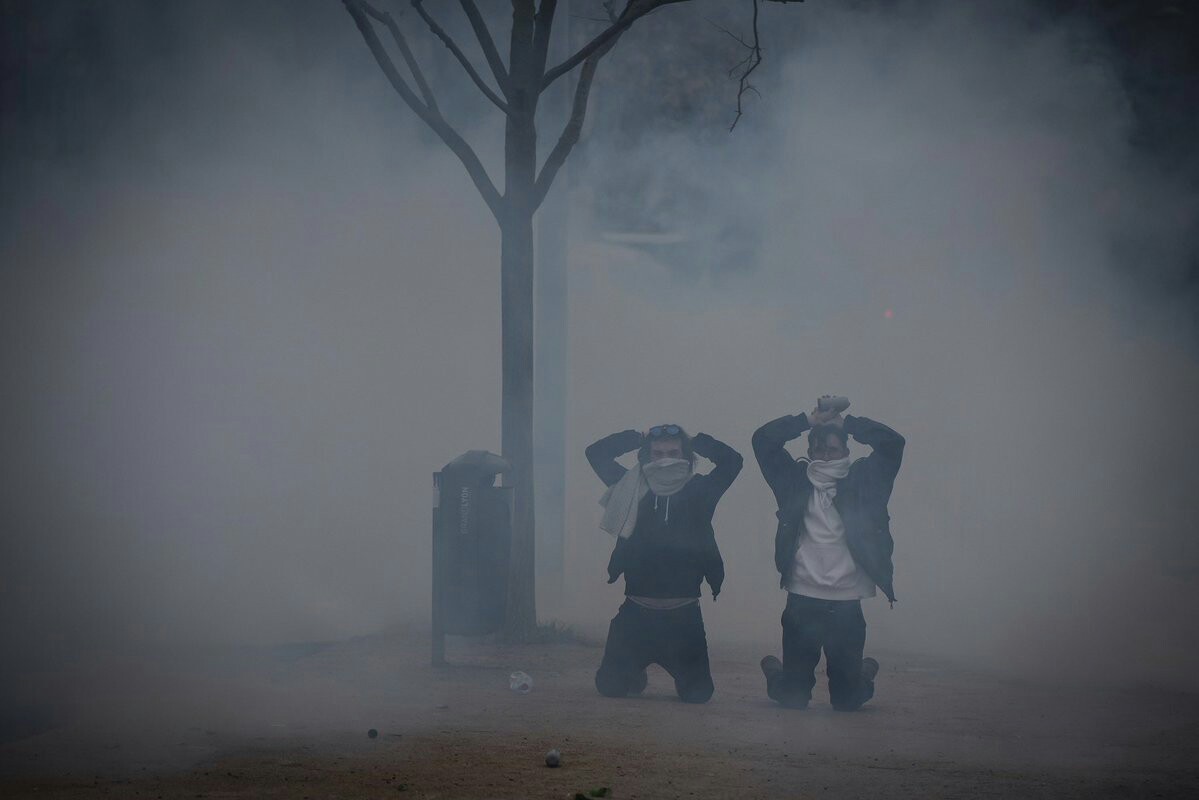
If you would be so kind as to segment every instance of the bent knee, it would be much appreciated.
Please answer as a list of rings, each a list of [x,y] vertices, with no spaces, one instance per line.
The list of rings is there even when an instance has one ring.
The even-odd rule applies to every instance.
[[[696,685],[685,687],[677,687],[678,696],[684,703],[702,704],[708,702],[714,693],[714,684],[710,683]]]
[[[626,697],[629,691],[629,681],[623,676],[601,670],[596,673],[595,680],[595,685],[597,690],[601,695],[609,697]]]

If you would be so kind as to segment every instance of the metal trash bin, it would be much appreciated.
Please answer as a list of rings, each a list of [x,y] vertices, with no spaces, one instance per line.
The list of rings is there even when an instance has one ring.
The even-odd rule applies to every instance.
[[[432,660],[434,665],[445,664],[444,643],[446,634],[476,636],[495,632],[503,627],[505,618],[512,524],[513,488],[494,486],[496,477],[512,467],[505,459],[488,451],[472,450],[454,459],[434,475],[432,610],[433,644]]]

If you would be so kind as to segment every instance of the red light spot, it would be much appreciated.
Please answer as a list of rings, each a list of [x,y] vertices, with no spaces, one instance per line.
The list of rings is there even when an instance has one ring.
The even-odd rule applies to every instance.
[[[890,309],[885,309],[883,316],[887,319],[893,319],[894,315],[893,311]]]

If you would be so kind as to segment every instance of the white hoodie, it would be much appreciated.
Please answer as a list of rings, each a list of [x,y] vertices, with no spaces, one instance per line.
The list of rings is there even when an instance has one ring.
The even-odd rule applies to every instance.
[[[848,474],[851,459],[847,457],[836,461],[810,461],[806,472],[813,488],[804,517],[805,529],[800,537],[787,587],[789,592],[819,599],[834,600],[855,600],[876,595],[874,583],[865,572],[857,567],[846,544],[844,524],[833,502],[837,492],[836,482]]]

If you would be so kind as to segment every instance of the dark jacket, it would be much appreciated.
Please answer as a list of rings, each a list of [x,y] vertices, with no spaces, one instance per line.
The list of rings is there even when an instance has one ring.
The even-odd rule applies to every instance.
[[[896,476],[901,464],[905,442],[902,436],[885,425],[866,418],[847,415],[844,420],[844,431],[858,441],[871,447],[871,455],[854,461],[847,476],[838,482],[834,504],[844,522],[847,547],[857,566],[868,575],[891,602],[895,602],[892,555],[894,546],[889,527],[888,503]],[[796,438],[811,427],[805,413],[795,416],[785,416],[767,423],[754,433],[752,444],[757,461],[778,502],[778,525],[775,541],[775,563],[785,585],[804,527],[804,516],[813,486],[807,476],[807,459],[794,460],[785,449],[785,443]]]
[[[659,498],[650,490],[640,502],[636,524],[629,538],[618,538],[608,566],[609,583],[615,582],[623,572],[627,595],[662,598],[699,597],[701,581],[706,578],[715,596],[719,593],[724,577],[724,566],[715,538],[712,519],[717,503],[741,470],[743,462],[741,455],[727,445],[702,432],[690,439],[694,452],[713,461],[716,466],[710,473],[692,477],[674,496]],[[602,438],[587,448],[586,456],[595,472],[608,487],[617,483],[628,471],[614,459],[641,446],[643,437],[638,431],[628,430]]]

